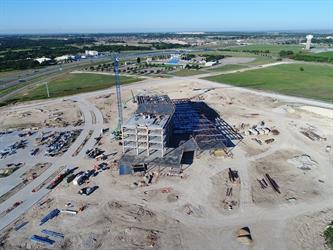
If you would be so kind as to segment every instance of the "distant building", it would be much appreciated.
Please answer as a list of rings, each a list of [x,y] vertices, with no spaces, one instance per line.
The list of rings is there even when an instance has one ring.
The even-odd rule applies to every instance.
[[[35,61],[36,61],[40,64],[44,62],[51,61],[51,59],[50,58],[42,57],[40,58],[36,58]]]
[[[313,37],[313,35],[308,35],[306,36],[307,42],[306,40],[306,45],[305,49],[308,50],[310,50],[311,46],[311,41]]]
[[[61,62],[69,60],[74,60],[75,58],[75,56],[71,55],[65,55],[57,57],[54,59],[54,60],[58,62]]]
[[[85,55],[88,56],[97,56],[99,54],[98,51],[90,50],[85,50]]]
[[[205,62],[204,66],[206,67],[210,67],[218,64],[217,63],[216,61],[208,61],[210,62]]]
[[[171,55],[170,59],[166,62],[166,64],[175,65],[179,64],[180,60],[180,54],[171,54]]]
[[[58,62],[68,60],[69,59],[69,55],[65,55],[57,57],[56,56],[55,61],[57,61]]]

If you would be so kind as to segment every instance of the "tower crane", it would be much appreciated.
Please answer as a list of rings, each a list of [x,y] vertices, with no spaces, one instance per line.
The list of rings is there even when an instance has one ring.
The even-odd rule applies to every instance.
[[[116,54],[114,57],[114,73],[115,77],[116,95],[117,102],[118,116],[118,122],[117,127],[113,132],[114,135],[116,139],[121,139],[121,127],[123,123],[123,111],[121,93],[121,85],[119,77],[119,58]]]

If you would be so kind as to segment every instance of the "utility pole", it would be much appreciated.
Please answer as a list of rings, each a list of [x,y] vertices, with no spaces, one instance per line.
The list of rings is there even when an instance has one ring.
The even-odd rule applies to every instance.
[[[48,85],[48,82],[45,82],[46,90],[48,99],[50,97]]]

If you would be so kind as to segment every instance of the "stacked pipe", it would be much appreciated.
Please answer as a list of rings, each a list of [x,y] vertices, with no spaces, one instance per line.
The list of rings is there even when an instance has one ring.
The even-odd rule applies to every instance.
[[[278,185],[273,178],[270,177],[269,174],[266,173],[265,175],[267,179],[271,185],[274,190],[279,193],[281,193],[279,189],[279,186]]]
[[[227,187],[226,196],[232,196],[232,187],[228,188]]]
[[[238,177],[238,172],[235,170],[231,170],[233,169],[229,168],[229,173],[228,171],[229,179],[231,182],[235,182],[235,181],[239,176]]]

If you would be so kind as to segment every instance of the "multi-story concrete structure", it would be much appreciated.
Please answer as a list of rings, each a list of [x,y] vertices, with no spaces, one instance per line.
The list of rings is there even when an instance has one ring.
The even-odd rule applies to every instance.
[[[138,107],[135,113],[130,118],[126,124],[122,126],[122,134],[123,154],[134,150],[137,155],[144,153],[148,156],[157,152],[163,157],[164,155],[166,146],[170,138],[172,125],[171,120],[175,110],[175,106],[168,96],[165,95],[161,96],[138,96],[137,100],[138,102]]]

